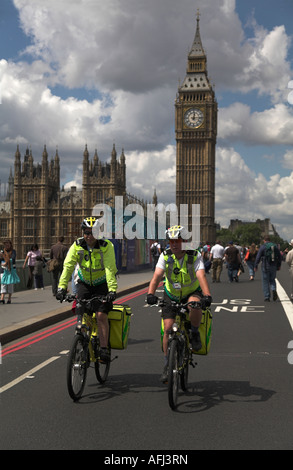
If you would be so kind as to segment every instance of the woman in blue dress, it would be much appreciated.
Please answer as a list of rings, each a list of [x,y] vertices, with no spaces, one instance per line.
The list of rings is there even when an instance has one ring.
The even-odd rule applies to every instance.
[[[8,294],[8,299],[7,304],[11,304],[11,298],[14,291],[14,284],[21,282],[15,270],[16,253],[13,248],[11,240],[4,240],[4,249],[5,250],[1,251],[0,257],[1,287],[1,298],[0,302],[4,304],[5,302],[5,294]]]

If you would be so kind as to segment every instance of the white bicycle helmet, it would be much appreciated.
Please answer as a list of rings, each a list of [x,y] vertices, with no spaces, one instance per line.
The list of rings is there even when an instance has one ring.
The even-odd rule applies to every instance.
[[[95,227],[99,227],[99,222],[97,218],[93,217],[88,217],[84,219],[81,225],[81,227],[83,230],[87,228],[91,228],[93,229]]]
[[[186,229],[186,228],[180,225],[175,225],[173,226],[172,226],[166,230],[166,238],[170,240],[180,239],[185,240],[187,240],[190,236],[190,235]]]

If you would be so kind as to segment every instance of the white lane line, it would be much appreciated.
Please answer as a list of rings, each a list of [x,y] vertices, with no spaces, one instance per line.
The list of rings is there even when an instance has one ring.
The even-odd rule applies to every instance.
[[[11,382],[4,386],[0,388],[0,393],[2,393],[7,390],[11,388],[27,378],[31,376],[38,371],[54,361],[60,358],[60,356],[54,356],[35,367]]]
[[[287,317],[293,331],[293,304],[278,280],[276,278],[277,289],[277,293]]]

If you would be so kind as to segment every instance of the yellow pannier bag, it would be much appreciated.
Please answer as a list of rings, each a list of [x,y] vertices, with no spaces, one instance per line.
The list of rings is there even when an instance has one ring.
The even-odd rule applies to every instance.
[[[193,350],[194,354],[203,355],[207,355],[210,349],[212,332],[212,316],[211,312],[209,308],[202,311],[202,318],[199,330],[202,346],[202,348],[198,351],[194,351]],[[164,323],[162,318],[161,323],[161,346],[163,350]],[[175,321],[179,324],[179,318],[176,317]],[[188,313],[187,318],[188,320]]]
[[[108,318],[110,326],[109,338],[110,342],[111,349],[126,349],[128,342],[128,338],[130,326],[131,312],[131,308],[126,305],[122,305],[114,304],[112,309],[108,314]]]
[[[207,355],[210,349],[212,332],[212,316],[211,312],[209,308],[206,308],[208,309],[202,311],[202,320],[199,329],[201,339],[202,347],[199,351],[193,352],[196,354],[203,355]]]

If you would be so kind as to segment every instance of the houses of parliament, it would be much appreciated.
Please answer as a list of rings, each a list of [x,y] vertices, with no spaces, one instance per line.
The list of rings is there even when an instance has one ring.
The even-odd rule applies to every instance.
[[[125,205],[131,202],[142,202],[135,198],[131,199],[126,190],[126,167],[124,150],[118,158],[114,144],[111,154],[110,161],[105,163],[100,160],[96,150],[91,159],[86,145],[83,154],[82,190],[72,187],[68,192],[60,187],[60,158],[58,152],[49,160],[46,145],[43,150],[40,163],[35,164],[32,151],[27,148],[23,158],[17,145],[14,161],[14,176],[10,172],[6,200],[0,202],[0,245],[4,238],[10,238],[19,258],[24,258],[33,243],[37,243],[43,253],[63,235],[68,246],[74,239],[80,236],[81,219],[90,214],[97,203],[106,203],[110,205],[116,196],[123,196]],[[178,208],[183,204],[200,204],[200,235],[201,241],[215,242],[215,152],[217,128],[217,104],[214,92],[207,74],[207,58],[201,40],[198,13],[195,36],[187,60],[187,66],[185,79],[178,89],[175,101],[176,173],[176,203]],[[192,222],[191,212],[189,218],[189,230]],[[152,203],[157,204],[155,194]]]
[[[55,156],[49,161],[46,146],[44,146],[41,163],[35,164],[32,152],[27,147],[23,160],[18,145],[15,153],[14,166],[14,176],[10,172],[6,201],[0,202],[0,239],[10,238],[19,258],[23,258],[33,243],[37,243],[39,247],[43,252],[56,242],[58,237],[64,235],[66,245],[70,245],[75,238],[79,237],[82,218],[92,213],[93,207],[99,203],[107,203],[111,205],[110,201],[114,201],[115,195],[131,198],[126,192],[126,170],[125,157],[123,149],[119,159],[114,144],[111,154],[111,162],[101,162],[96,150],[91,160],[86,144],[83,155],[82,191],[73,186],[68,192],[60,187],[60,159],[57,149]]]

